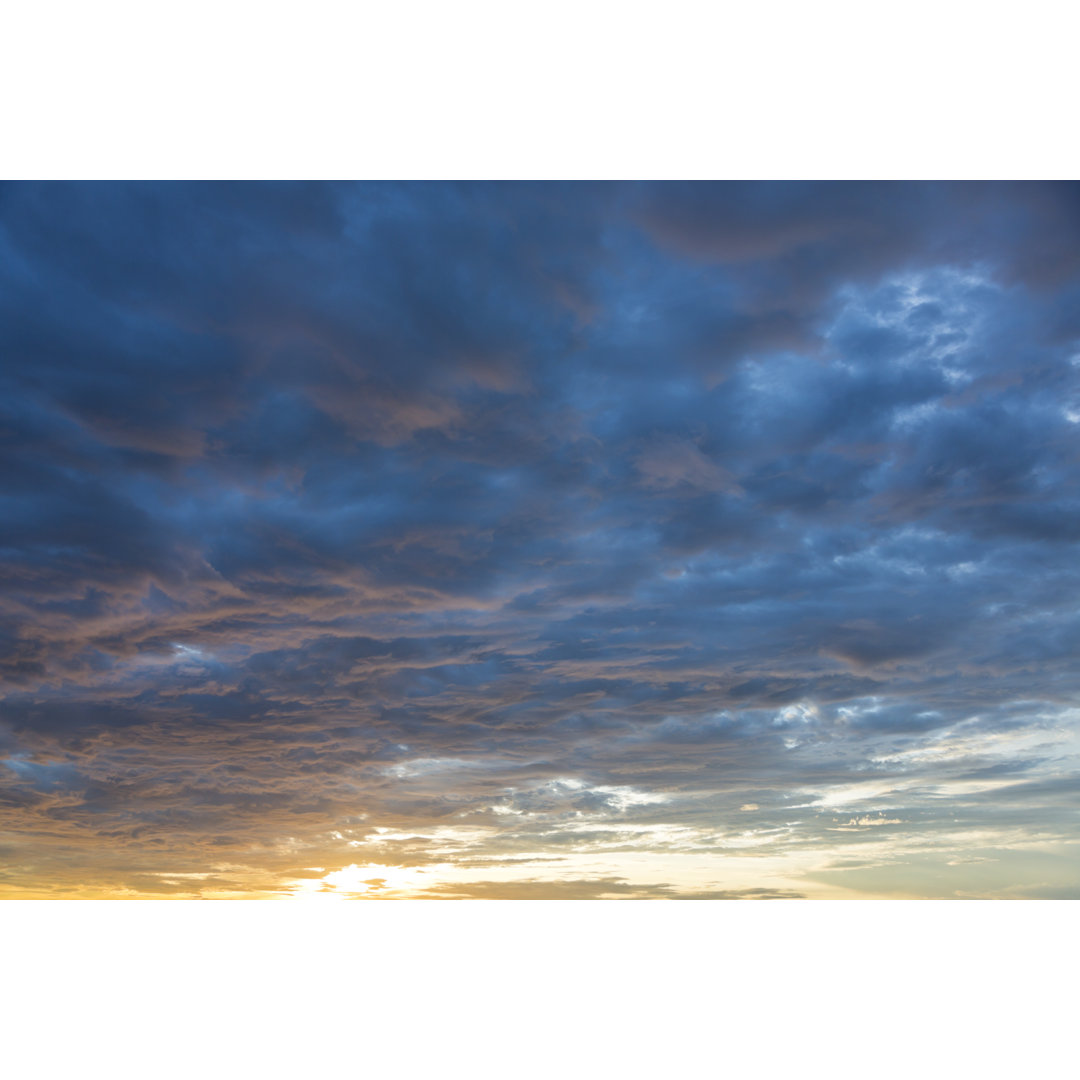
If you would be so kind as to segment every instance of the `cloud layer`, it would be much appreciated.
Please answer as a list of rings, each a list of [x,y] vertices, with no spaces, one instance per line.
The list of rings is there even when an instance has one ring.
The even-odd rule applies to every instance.
[[[1067,184],[782,184],[654,184],[10,184],[0,189],[0,887],[2,895],[309,895],[783,897],[802,895],[1080,896],[1077,819],[1080,614],[1080,186]]]

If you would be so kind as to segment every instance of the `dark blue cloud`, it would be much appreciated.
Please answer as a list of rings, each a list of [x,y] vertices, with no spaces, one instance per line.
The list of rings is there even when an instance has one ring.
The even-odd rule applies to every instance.
[[[275,891],[366,865],[380,893],[568,895],[781,895],[839,887],[907,892],[1003,894],[1012,888],[1075,893],[1079,880],[1048,857],[1074,844],[1080,532],[1080,191],[1075,184],[63,184],[0,187],[0,792],[16,854],[2,889],[160,890],[167,874],[220,891]],[[930,867],[927,844],[956,857]]]

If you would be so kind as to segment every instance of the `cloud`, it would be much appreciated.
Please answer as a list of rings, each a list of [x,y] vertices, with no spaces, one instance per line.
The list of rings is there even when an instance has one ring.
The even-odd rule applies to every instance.
[[[683,490],[695,492],[725,492],[742,495],[742,489],[727,470],[707,457],[692,443],[684,441],[671,441],[650,447],[638,456],[635,463],[646,487],[663,490]]]
[[[6,184],[0,197],[0,678],[0,786],[8,851],[0,889],[14,894],[287,893],[315,865],[323,878],[358,867],[504,866],[437,886],[437,895],[781,895],[896,884],[890,872],[841,875],[823,866],[913,866],[931,845],[963,875],[983,866],[963,860],[1076,840],[1067,800],[1076,772],[1078,474],[1074,415],[1080,407],[1076,185],[60,184]],[[1059,865],[1017,855],[1009,865],[1057,890],[1078,885]],[[936,870],[914,874],[935,895],[964,890]],[[1006,887],[976,874],[974,891]]]

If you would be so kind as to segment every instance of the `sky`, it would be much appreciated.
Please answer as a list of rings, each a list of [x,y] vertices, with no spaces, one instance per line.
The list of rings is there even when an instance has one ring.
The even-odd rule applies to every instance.
[[[757,183],[9,184],[0,187],[0,897],[534,898],[1080,898],[1080,185],[1061,183]]]

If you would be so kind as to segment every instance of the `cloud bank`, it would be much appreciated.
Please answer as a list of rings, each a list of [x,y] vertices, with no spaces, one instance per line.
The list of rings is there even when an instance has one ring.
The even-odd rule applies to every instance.
[[[1080,186],[1072,184],[62,184],[6,184],[0,199],[0,895],[618,896],[707,898],[839,895],[1080,897],[1078,842],[1080,639]]]

